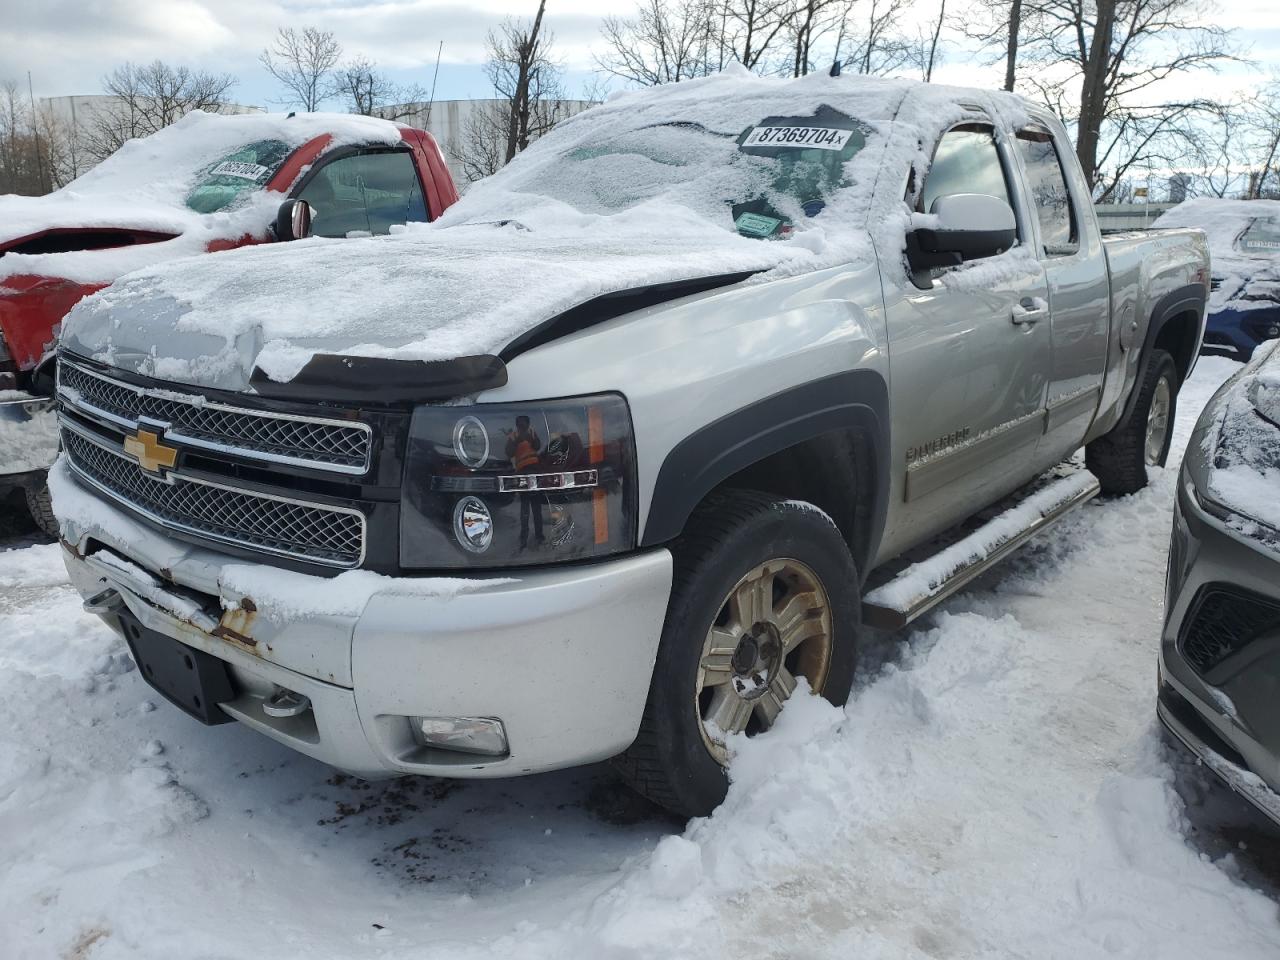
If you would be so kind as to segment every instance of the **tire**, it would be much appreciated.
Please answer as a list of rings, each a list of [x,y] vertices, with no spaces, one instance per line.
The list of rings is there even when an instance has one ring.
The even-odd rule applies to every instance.
[[[723,801],[727,788],[727,750],[704,723],[704,716],[742,718],[748,735],[768,727],[788,694],[787,677],[803,673],[817,692],[837,706],[847,700],[855,673],[861,601],[856,568],[844,539],[829,518],[812,507],[752,491],[729,491],[711,496],[698,508],[675,546],[673,587],[643,719],[635,742],[613,762],[632,787],[655,803],[682,817],[706,816]],[[745,609],[766,610],[761,616],[743,615]]]
[[[34,521],[41,531],[49,537],[55,540],[59,539],[60,534],[58,522],[53,512],[51,498],[46,478],[42,476],[38,483],[29,485],[24,488],[28,509]]]
[[[1147,465],[1165,466],[1171,442],[1179,381],[1173,358],[1164,350],[1153,350],[1137,387],[1138,394],[1130,413],[1107,434],[1086,445],[1086,465],[1099,481],[1103,493],[1109,495],[1133,494],[1147,485]],[[1158,442],[1149,431],[1155,429],[1160,418]],[[1149,441],[1155,446],[1148,450]]]

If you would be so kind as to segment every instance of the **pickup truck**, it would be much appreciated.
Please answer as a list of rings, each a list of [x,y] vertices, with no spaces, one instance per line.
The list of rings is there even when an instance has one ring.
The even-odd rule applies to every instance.
[[[766,733],[791,695],[802,690],[841,704],[850,694],[864,624],[901,627],[1090,496],[1136,491],[1167,455],[1177,392],[1198,357],[1210,272],[1204,237],[1193,230],[1103,240],[1063,125],[1042,108],[1007,94],[865,78],[762,79],[738,72],[623,95],[563,123],[432,224],[381,238],[243,250],[137,273],[74,308],[58,359],[63,456],[50,475],[70,576],[92,609],[125,638],[148,684],[205,724],[233,720],[357,776],[517,776],[611,758],[633,786],[672,812],[705,815],[722,800],[738,738]],[[1061,465],[1083,447],[1088,469]]]
[[[326,114],[216,116],[197,111],[151,136],[132,142],[61,190],[42,197],[0,196],[0,407],[0,486],[24,488],[33,517],[49,533],[57,535],[43,476],[57,453],[58,433],[53,407],[53,346],[65,314],[75,303],[131,270],[190,255],[287,238],[292,224],[277,215],[285,197],[305,198],[315,219],[314,233],[340,237],[349,232],[386,233],[391,224],[435,219],[458,197],[439,147],[427,132],[373,118]]]

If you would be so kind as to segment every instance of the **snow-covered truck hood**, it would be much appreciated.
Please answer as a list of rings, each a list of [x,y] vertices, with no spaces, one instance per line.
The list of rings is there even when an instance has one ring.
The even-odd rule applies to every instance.
[[[1209,304],[1210,312],[1216,312],[1228,308],[1242,310],[1273,306],[1275,301],[1280,301],[1280,245],[1273,249],[1241,249],[1240,236],[1258,220],[1269,221],[1280,231],[1280,201],[1266,200],[1244,201],[1202,197],[1188,200],[1169,210],[1154,222],[1153,228],[1192,227],[1204,230],[1209,242],[1214,285]]]
[[[247,391],[255,368],[277,383],[291,381],[315,355],[339,355],[428,362],[497,353],[516,338],[565,311],[600,296],[656,284],[762,271],[814,256],[810,250],[737,237],[725,231],[669,234],[660,245],[634,233],[590,231],[549,236],[508,223],[413,230],[388,237],[339,240],[318,239],[231,251],[215,257],[183,260],[125,279],[73,309],[63,329],[63,346],[74,353],[143,375],[213,389]]]
[[[396,144],[401,139],[398,125],[381,119],[337,114],[300,114],[292,117],[276,114],[214,115],[196,111],[155,134],[126,142],[116,153],[66,186],[44,197],[0,195],[0,247],[50,231],[106,229],[165,235],[173,239],[111,248],[35,254],[9,252],[0,257],[0,284],[6,277],[22,275],[59,278],[85,284],[105,284],[128,272],[173,259],[205,252],[211,243],[263,237],[282,198],[281,194],[256,187],[226,208],[210,213],[199,213],[186,202],[194,185],[220,161],[249,143],[278,140],[291,151],[318,137],[330,136],[326,150],[345,145],[373,143]]]
[[[858,261],[902,247],[912,217],[902,193],[909,167],[927,168],[923,146],[974,105],[1017,123],[1025,119],[1025,104],[1011,95],[894,80],[816,75],[790,80],[758,77],[738,68],[716,76],[627,93],[561,123],[497,174],[478,183],[434,224],[412,224],[392,236],[339,242],[315,239],[166,264],[130,276],[76,306],[64,324],[64,343],[72,352],[148,376],[215,389],[246,390],[293,382],[315,360],[439,362],[493,355],[563,313],[599,297],[652,285],[745,273],[752,284]],[[877,191],[882,174],[891,182]]]

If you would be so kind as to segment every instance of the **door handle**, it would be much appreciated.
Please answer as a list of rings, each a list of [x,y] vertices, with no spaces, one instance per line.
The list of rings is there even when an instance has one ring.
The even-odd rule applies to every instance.
[[[1012,323],[1016,325],[1031,325],[1036,323],[1048,314],[1048,303],[1040,298],[1024,297],[1012,307]]]

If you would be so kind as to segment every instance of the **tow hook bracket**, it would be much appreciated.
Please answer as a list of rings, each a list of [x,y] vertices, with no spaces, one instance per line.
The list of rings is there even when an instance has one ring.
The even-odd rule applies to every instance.
[[[120,609],[123,604],[123,599],[117,590],[113,588],[107,588],[83,601],[82,606],[84,611],[92,614],[103,615],[111,614]]]
[[[306,712],[311,706],[309,698],[302,694],[279,687],[262,705],[263,710],[266,715],[275,718],[287,718],[296,717]]]

